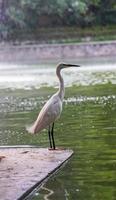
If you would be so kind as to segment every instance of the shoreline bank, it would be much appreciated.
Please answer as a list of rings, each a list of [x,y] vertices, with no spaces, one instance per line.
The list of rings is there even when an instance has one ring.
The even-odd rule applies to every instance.
[[[20,61],[24,62],[29,61],[27,62],[46,60],[52,60],[73,59],[87,57],[91,57],[110,56],[116,56],[116,41],[106,41],[104,42],[89,42],[85,43],[67,44],[43,44],[31,45],[23,43],[20,45],[6,44],[8,45],[0,45],[0,62],[22,62]]]

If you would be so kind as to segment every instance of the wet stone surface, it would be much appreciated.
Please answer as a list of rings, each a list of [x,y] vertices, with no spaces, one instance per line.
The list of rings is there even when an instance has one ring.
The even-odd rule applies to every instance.
[[[50,175],[53,171],[59,167],[71,156],[73,152],[70,150],[59,150],[53,151],[49,150],[46,148],[36,148],[24,147],[16,148],[18,147],[13,148],[9,148],[5,147],[4,148],[0,148],[0,200],[15,200],[20,199],[20,197],[28,191],[38,183],[38,184],[44,179]]]

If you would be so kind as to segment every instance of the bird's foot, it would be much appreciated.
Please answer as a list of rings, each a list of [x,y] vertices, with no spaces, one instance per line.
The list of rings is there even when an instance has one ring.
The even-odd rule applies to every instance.
[[[51,150],[56,150],[56,147],[55,149],[53,148],[48,148],[48,150],[53,151]]]
[[[53,149],[55,148],[50,148],[47,150],[54,151],[58,151],[67,150],[65,148],[61,147],[58,148],[57,146],[57,148]]]

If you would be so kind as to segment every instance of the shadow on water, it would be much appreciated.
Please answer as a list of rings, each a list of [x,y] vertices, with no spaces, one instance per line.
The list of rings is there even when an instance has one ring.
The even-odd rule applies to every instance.
[[[77,85],[74,83],[66,89],[63,112],[60,119],[55,126],[55,135],[57,146],[61,146],[75,150],[72,158],[60,172],[52,177],[40,190],[36,191],[32,199],[35,200],[49,199],[60,200],[78,200],[114,200],[116,195],[115,185],[116,187],[116,175],[115,171],[116,167],[116,94],[116,88],[115,84],[116,80],[116,72],[114,69],[103,72],[94,71],[94,75],[93,82],[86,85],[77,81]],[[42,87],[38,89],[32,85],[29,91],[23,88],[17,89],[1,88],[0,97],[0,145],[33,144],[46,147],[48,146],[48,138],[45,130],[40,134],[33,136],[25,132],[25,124],[32,123],[39,111],[50,95],[54,93],[57,89],[52,87]],[[70,73],[74,80],[75,80],[73,69]],[[81,71],[81,79],[83,79],[82,73],[84,73]],[[104,81],[100,78],[104,76]],[[101,80],[97,82],[94,80]],[[88,81],[90,78],[88,75]]]

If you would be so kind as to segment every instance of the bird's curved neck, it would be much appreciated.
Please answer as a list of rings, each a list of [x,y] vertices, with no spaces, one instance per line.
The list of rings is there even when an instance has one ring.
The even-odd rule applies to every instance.
[[[56,70],[56,74],[59,80],[59,85],[60,83],[59,88],[58,94],[61,100],[63,101],[65,91],[63,77],[62,79],[61,73],[60,73],[62,68],[59,66],[58,66]]]

